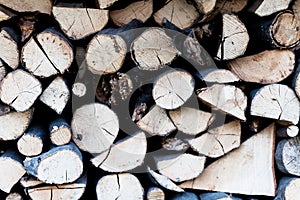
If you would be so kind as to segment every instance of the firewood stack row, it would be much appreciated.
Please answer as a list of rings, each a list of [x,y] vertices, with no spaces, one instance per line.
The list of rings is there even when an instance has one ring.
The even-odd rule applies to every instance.
[[[117,199],[135,200],[140,199],[156,200],[173,199],[177,200],[262,199],[291,200],[300,199],[300,139],[299,133],[300,96],[300,0],[162,0],[136,0],[132,1],[108,0],[71,1],[67,0],[0,0],[0,199],[65,200],[92,199],[104,200]]]

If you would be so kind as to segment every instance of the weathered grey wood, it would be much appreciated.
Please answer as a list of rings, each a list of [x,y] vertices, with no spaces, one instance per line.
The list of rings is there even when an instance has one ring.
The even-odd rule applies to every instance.
[[[219,69],[211,68],[213,69],[209,69],[201,71],[200,71],[199,75],[202,80],[209,83],[230,83],[237,82],[240,80],[238,76],[233,73],[229,70],[223,69]]]
[[[16,36],[13,30],[9,28],[2,28],[0,32],[0,42],[3,46],[2,47],[0,50],[0,65],[2,65],[7,64],[10,68],[15,69],[19,66],[19,57],[20,57],[18,48],[18,44],[16,38]]]
[[[163,190],[157,187],[152,187],[148,189],[147,192],[146,196],[147,200],[165,200],[165,195]]]
[[[60,145],[64,145],[70,142],[70,141],[72,137],[72,133],[70,125],[62,118],[58,118],[50,123],[49,125],[50,139],[52,143],[59,146]]]
[[[294,125],[290,125],[290,126],[281,127],[281,128],[277,130],[277,137],[285,138],[292,137],[296,137],[298,135],[299,131],[299,130],[298,126]]]
[[[289,200],[296,200],[300,198],[300,193],[299,195],[298,189],[300,186],[300,178],[292,177],[282,177],[279,182],[279,186],[278,187],[276,196],[274,200],[284,200],[282,199]]]
[[[247,10],[251,12],[252,12],[261,17],[270,15],[279,11],[287,9],[291,1],[292,0],[279,0],[275,1],[271,0],[263,0],[261,1],[257,1],[254,3],[252,3],[252,6]]]
[[[48,14],[50,15],[51,13],[52,8],[52,4],[51,0],[45,0],[38,3],[36,3],[36,0],[26,0],[18,1],[4,0],[0,0],[0,5],[2,5],[18,12],[38,12]]]
[[[162,143],[162,147],[167,150],[174,151],[184,151],[188,149],[189,148],[189,144],[186,142],[180,139],[176,138],[169,138],[165,140]]]

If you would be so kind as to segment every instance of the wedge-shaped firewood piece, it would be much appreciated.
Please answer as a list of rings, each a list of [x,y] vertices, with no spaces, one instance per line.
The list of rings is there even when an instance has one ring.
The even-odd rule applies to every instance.
[[[96,188],[97,198],[98,200],[119,199],[129,199],[142,200],[144,195],[144,190],[139,181],[135,176],[128,173],[125,173],[121,174],[114,174],[105,176],[100,179],[97,184]]]
[[[71,128],[69,124],[62,118],[58,118],[50,123],[49,125],[50,139],[52,143],[59,146],[59,145],[63,145],[69,143],[71,139],[72,135]]]
[[[50,15],[51,13],[52,8],[52,4],[51,0],[44,0],[38,3],[37,4],[36,0],[26,0],[18,1],[4,0],[0,0],[0,4],[2,5],[18,12],[38,12],[48,14]]]
[[[206,168],[202,174],[195,179],[185,182],[180,185],[183,188],[187,188],[203,190],[218,191],[232,193],[237,193],[251,195],[258,195],[275,196],[276,185],[275,174],[273,163],[275,143],[275,125],[272,124],[259,133],[255,135],[243,143],[242,143],[240,147],[214,162]]]
[[[119,141],[114,145],[107,151],[92,159],[91,161],[95,166],[100,168],[103,170],[110,172],[123,172],[131,170],[143,164],[146,153],[147,147],[147,142],[145,134],[140,131],[130,136],[129,136]]]
[[[204,102],[209,104],[210,105],[214,108],[218,110],[233,116],[245,121],[246,119],[245,115],[245,111],[247,106],[247,98],[241,89],[238,88],[234,86],[228,85],[218,84],[214,84],[214,85],[206,88],[200,89],[199,93],[198,94],[198,98]]]
[[[189,154],[174,154],[170,155],[165,155],[155,156],[154,159],[156,163],[158,171],[163,175],[167,176],[169,178],[173,181],[178,182],[180,182],[192,179],[198,176],[202,173],[206,159],[206,157],[202,156],[196,156]]]
[[[233,73],[229,70],[223,69],[209,69],[207,70],[201,71],[199,75],[202,80],[206,82],[213,83],[231,83],[236,82],[240,80],[238,76]]]
[[[275,1],[271,0],[264,0],[260,1],[257,1],[254,3],[252,5],[249,9],[249,11],[250,11],[261,17],[270,15],[277,12],[281,10],[284,10],[288,8],[291,1],[292,0],[279,0]]]
[[[189,143],[193,149],[199,153],[199,154],[214,158],[222,156],[227,153],[234,149],[240,147],[241,127],[240,122],[237,120],[223,125],[219,127],[209,130],[204,134],[200,136],[189,141]]]
[[[202,111],[198,109],[186,107],[180,107],[179,109],[173,110],[169,112],[169,115],[171,119],[177,128],[178,130],[190,135],[196,135],[201,132],[205,131],[213,121],[215,116],[211,113]]]
[[[295,200],[300,199],[299,189],[300,185],[300,178],[292,177],[284,177],[280,179],[278,188],[276,196],[274,200],[284,200],[282,199],[289,200]]]
[[[299,61],[293,77],[292,86],[295,92],[299,99],[300,97],[300,63]],[[300,21],[300,18],[299,19]]]
[[[98,6],[102,9],[103,9],[107,8],[111,6],[119,0],[97,0],[98,4]]]
[[[259,83],[263,84],[276,83],[281,81],[288,77],[293,71],[295,64],[295,56],[293,52],[288,50],[268,50],[257,54],[236,59],[228,62],[228,65],[233,73],[234,73],[242,80],[249,82]]]
[[[283,122],[281,123],[291,123],[295,125],[297,124],[299,120],[300,104],[298,99],[293,90],[288,87],[288,86],[280,84],[272,84],[263,87],[256,91],[252,100],[251,104],[250,113],[251,115],[275,119]]]
[[[147,191],[147,192],[146,196],[147,200],[165,200],[165,194],[163,190],[158,187],[150,187]]]
[[[70,144],[62,146],[55,147],[51,149],[47,152],[35,157],[30,158],[26,158],[24,162],[24,166],[27,172],[32,175],[36,177],[40,180],[45,183],[54,184],[61,184],[73,182],[80,177],[83,171],[83,165],[81,152],[79,150],[72,142]]]
[[[19,54],[18,45],[16,39],[15,40],[16,36],[15,34],[11,29],[7,28],[3,28],[0,32],[0,42],[2,47],[0,50],[0,59],[1,57],[0,64],[2,65],[6,64],[13,69],[16,69],[19,65]]]

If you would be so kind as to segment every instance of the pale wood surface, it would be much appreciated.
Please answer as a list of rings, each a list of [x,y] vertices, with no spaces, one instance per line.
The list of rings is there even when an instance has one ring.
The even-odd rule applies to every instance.
[[[298,190],[300,186],[300,179],[295,177],[284,177],[280,179],[278,188],[276,196],[274,200],[283,200],[281,199],[290,200],[298,200],[300,197],[299,190]]]
[[[79,97],[83,97],[86,93],[87,89],[85,84],[80,82],[77,82],[73,84],[72,87],[72,94],[73,94]]]
[[[217,0],[195,0],[195,2],[198,8],[201,12],[201,13],[206,14],[210,13],[211,12],[212,12],[215,7]]]
[[[233,73],[229,70],[225,69],[209,69],[201,71],[200,70],[200,75],[199,75],[202,80],[206,82],[215,83],[230,83],[237,82],[240,80],[238,76]]]
[[[2,66],[4,63],[8,65],[10,68],[15,69],[18,67],[19,63],[19,53],[17,41],[15,40],[11,30],[7,28],[3,28],[0,32],[0,42],[2,46],[2,48],[0,48],[0,56],[1,60],[0,62]]]
[[[169,138],[165,140],[162,143],[162,147],[167,150],[176,151],[184,151],[188,149],[189,148],[189,144],[186,142],[178,138]]]
[[[116,2],[119,0],[97,0],[98,4],[100,8],[101,9],[105,9],[111,6]]]
[[[287,138],[290,137],[294,137],[298,135],[299,131],[299,130],[298,126],[294,125],[290,125],[290,126],[281,127],[281,128],[277,130],[277,137]]]
[[[147,200],[165,200],[165,195],[163,190],[157,187],[152,187],[148,189],[147,192],[146,196]]]
[[[259,5],[258,5],[254,3],[248,10],[256,14],[261,17],[270,15],[277,12],[281,10],[287,9],[291,1],[292,0],[275,0],[277,1],[269,0],[263,0],[262,2],[258,1]]]
[[[10,193],[6,198],[5,200],[22,200],[23,199],[21,195],[18,193]]]
[[[33,12],[37,11],[41,13],[49,14],[50,16],[52,8],[52,4],[51,0],[44,0],[38,3],[37,4],[36,0],[22,0],[18,1],[6,0],[0,0],[0,4],[18,12]]]
[[[53,144],[58,145],[63,145],[69,143],[71,139],[72,135],[72,133],[70,125],[62,118],[58,118],[50,123],[49,125],[50,139]]]

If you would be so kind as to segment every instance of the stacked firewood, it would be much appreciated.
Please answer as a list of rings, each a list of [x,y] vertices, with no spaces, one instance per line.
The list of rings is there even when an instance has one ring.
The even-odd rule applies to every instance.
[[[300,0],[236,0],[138,0],[132,1],[110,0],[71,1],[65,0],[0,0],[0,199],[66,200],[89,199],[107,200],[114,199],[136,200],[193,199],[211,200],[226,199],[258,199],[295,200],[300,199],[300,139],[299,133],[300,101]]]

